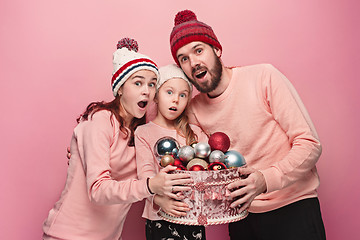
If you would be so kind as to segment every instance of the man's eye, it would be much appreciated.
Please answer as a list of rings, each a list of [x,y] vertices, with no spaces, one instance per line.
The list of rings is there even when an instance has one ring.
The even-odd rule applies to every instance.
[[[196,51],[197,53],[201,53],[202,51],[202,49],[197,49]]]
[[[188,60],[188,58],[187,57],[183,57],[182,59],[181,57],[181,62],[184,62]]]

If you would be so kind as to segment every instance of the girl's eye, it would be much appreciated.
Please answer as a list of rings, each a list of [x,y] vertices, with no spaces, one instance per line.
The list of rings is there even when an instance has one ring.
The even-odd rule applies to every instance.
[[[173,91],[169,90],[168,89],[167,94],[171,95],[173,93],[171,92]]]
[[[180,94],[181,99],[182,98],[186,98],[186,94],[182,93],[184,94]]]

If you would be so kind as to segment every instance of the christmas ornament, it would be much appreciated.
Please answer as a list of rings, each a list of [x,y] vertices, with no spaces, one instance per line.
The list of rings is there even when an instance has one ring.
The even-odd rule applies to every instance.
[[[208,170],[221,170],[226,169],[226,167],[224,163],[220,162],[212,162],[214,163],[210,163],[208,166]]]
[[[176,170],[187,170],[187,168],[186,167],[182,165],[177,165],[179,166],[175,166],[177,167]]]
[[[173,165],[176,166],[181,166],[179,165],[183,166],[183,162],[179,159],[175,159]]]
[[[188,162],[187,166],[186,166],[188,170],[193,171],[206,170],[208,165],[208,164],[205,160],[197,158],[196,158],[192,159],[192,160]]]
[[[194,148],[195,148],[195,147],[197,143],[198,142],[193,142],[193,143],[189,145]]]
[[[159,161],[164,155],[168,155],[172,154],[174,150],[179,148],[179,144],[178,143],[174,138],[168,136],[166,137],[161,138],[155,143],[154,150],[155,155]]]
[[[210,146],[212,151],[217,150],[221,150],[219,151],[225,152],[229,149],[230,145],[230,140],[228,136],[225,133],[221,132],[216,132],[211,135],[210,136],[208,142]]]
[[[187,146],[184,146],[179,149],[178,156],[184,163],[185,164],[186,164],[192,159],[193,159],[195,154],[194,150],[191,146],[185,145]]]
[[[210,146],[208,143],[204,142],[200,142],[196,144],[194,148],[195,153],[196,157],[200,158],[204,158],[208,157],[211,151]]]
[[[178,148],[174,148],[172,151],[172,155],[174,158],[178,158],[178,151],[179,149]]]
[[[222,162],[222,164],[225,160],[225,156],[223,152],[219,150],[215,150],[211,152],[209,158],[209,162],[211,163],[218,162]]]
[[[167,167],[165,166],[170,165],[174,164],[175,159],[170,155],[165,155],[161,157],[160,164],[163,167]]]
[[[231,168],[240,167],[246,164],[244,157],[238,152],[234,150],[230,150],[225,153],[225,164],[227,168]]]
[[[202,171],[206,170],[202,167],[204,166],[199,165],[195,165],[193,166],[189,169],[187,170],[192,171]]]

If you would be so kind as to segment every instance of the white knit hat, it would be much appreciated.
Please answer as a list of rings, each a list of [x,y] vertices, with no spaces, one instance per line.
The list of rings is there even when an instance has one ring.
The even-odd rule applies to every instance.
[[[192,85],[185,74],[182,69],[175,64],[171,64],[159,68],[160,78],[160,79],[157,83],[157,89],[158,89],[167,81],[174,78],[179,78],[184,80],[188,83],[190,90],[191,93],[192,91]]]
[[[153,71],[156,75],[158,81],[159,79],[159,74],[157,66],[150,58],[142,54],[137,53],[138,49],[138,43],[133,39],[128,38],[124,38],[119,41],[117,45],[117,50],[113,54],[113,68],[114,66],[113,76],[111,81],[113,93],[114,96],[117,96],[119,89],[131,75],[140,70],[148,70]]]

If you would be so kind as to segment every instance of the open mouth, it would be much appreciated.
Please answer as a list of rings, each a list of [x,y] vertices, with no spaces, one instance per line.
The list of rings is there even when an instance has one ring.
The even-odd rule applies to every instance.
[[[169,110],[172,111],[177,111],[177,108],[173,107],[170,107]]]
[[[146,101],[141,101],[137,103],[140,108],[145,108],[147,106],[148,102]]]
[[[206,74],[208,72],[204,70],[205,71],[200,71],[199,73],[195,74],[195,77],[199,79],[203,78]]]

